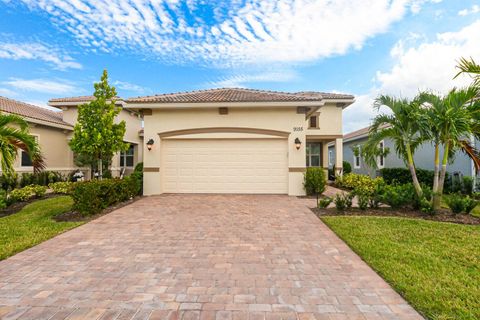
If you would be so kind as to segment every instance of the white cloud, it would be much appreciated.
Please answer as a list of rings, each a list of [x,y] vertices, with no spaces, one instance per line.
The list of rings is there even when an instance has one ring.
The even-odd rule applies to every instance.
[[[41,60],[51,64],[56,68],[61,70],[70,69],[79,69],[82,67],[80,63],[76,62],[73,58],[57,49],[45,45],[40,43],[0,43],[0,58],[6,59],[21,60],[25,59],[28,60]]]
[[[478,5],[474,5],[469,9],[464,9],[458,12],[458,15],[462,16],[466,16],[472,14],[480,13],[480,6]]]
[[[461,57],[471,57],[480,61],[480,42],[478,38],[480,31],[480,19],[458,31],[438,34],[434,41],[428,41],[408,47],[405,46],[408,41],[400,41],[390,50],[394,65],[389,71],[378,71],[375,79],[375,83],[370,92],[358,97],[355,104],[347,108],[344,114],[344,128],[346,133],[362,127],[368,126],[375,113],[372,107],[373,100],[379,93],[412,98],[421,90],[432,90],[439,93],[447,93],[451,88],[466,86],[472,82],[468,75],[453,79],[457,72],[456,65]]]
[[[94,50],[113,52],[118,49],[132,50],[173,62],[203,61],[221,66],[229,66],[241,64],[261,64],[265,62],[299,62],[310,61],[345,53],[353,49],[360,49],[369,38],[387,31],[390,26],[409,12],[417,13],[426,2],[435,3],[440,0],[366,0],[360,1],[340,0],[334,1],[312,0],[248,0],[242,1],[234,0],[203,2],[172,0],[148,0],[136,1],[114,0],[20,0],[33,10],[45,11],[51,15],[53,23],[73,34],[81,45]]]
[[[46,79],[27,79],[11,78],[7,81],[5,81],[2,83],[18,90],[25,91],[29,91],[45,93],[54,94],[65,94],[69,93],[78,92],[78,89],[69,83],[65,82],[54,81]]]
[[[229,76],[223,77],[217,80],[208,82],[206,86],[211,88],[212,87],[216,88],[225,87],[247,87],[251,84],[255,83],[268,82],[290,82],[298,79],[298,75],[294,71],[288,70],[284,70],[282,71],[278,70],[276,71],[268,71],[259,73],[249,74],[240,74]]]
[[[11,97],[16,95],[16,92],[13,91],[9,89],[5,88],[0,88],[0,95],[7,96],[7,97]]]
[[[57,108],[53,107],[47,105],[46,102],[37,100],[28,100],[23,102],[43,108],[53,111],[57,112],[61,112],[61,110]]]
[[[118,89],[134,92],[139,93],[143,93],[151,91],[150,89],[128,82],[120,81],[116,81],[112,84]]]

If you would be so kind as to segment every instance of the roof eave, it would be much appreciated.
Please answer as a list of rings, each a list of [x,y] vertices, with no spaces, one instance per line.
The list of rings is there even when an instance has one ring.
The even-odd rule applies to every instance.
[[[133,109],[177,109],[200,108],[209,108],[228,107],[235,108],[258,107],[299,107],[303,106],[314,107],[319,107],[324,105],[324,101],[286,101],[280,102],[276,101],[254,102],[199,102],[195,103],[189,102],[162,103],[156,102],[131,102],[127,101],[128,108]]]

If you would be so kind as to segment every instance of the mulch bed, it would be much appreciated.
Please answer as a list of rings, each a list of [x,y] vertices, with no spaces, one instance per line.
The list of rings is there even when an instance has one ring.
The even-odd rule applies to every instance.
[[[143,197],[138,196],[134,198],[117,204],[107,208],[103,210],[99,213],[91,216],[84,216],[79,213],[75,211],[71,211],[55,216],[53,219],[58,222],[72,222],[89,221],[94,220],[111,212],[131,204],[137,201]]]
[[[29,204],[39,200],[43,200],[45,199],[57,197],[62,195],[56,194],[45,194],[45,195],[39,198],[33,198],[27,201],[23,202],[17,202],[12,204],[6,208],[2,209],[0,209],[0,218],[8,216],[16,213],[23,209],[23,208]]]
[[[480,218],[471,215],[463,214],[458,214],[456,215],[452,214],[450,210],[442,209],[434,215],[427,215],[419,211],[407,208],[399,209],[382,208],[374,209],[361,210],[357,208],[352,208],[348,209],[343,212],[339,212],[334,208],[310,208],[318,217],[327,216],[373,216],[396,217],[413,218],[452,223],[472,225],[480,225]]]

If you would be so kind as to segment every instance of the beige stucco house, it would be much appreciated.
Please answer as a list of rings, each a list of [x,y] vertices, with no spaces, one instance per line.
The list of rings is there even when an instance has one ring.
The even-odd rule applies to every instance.
[[[41,147],[47,166],[46,170],[52,171],[56,171],[67,174],[74,170],[78,169],[74,163],[74,156],[68,144],[73,132],[73,127],[76,122],[78,105],[90,101],[94,97],[82,97],[55,99],[50,100],[50,105],[60,107],[59,111],[54,111],[4,97],[0,97],[0,111],[4,113],[9,113],[18,115],[24,118],[29,124],[31,134],[36,137]],[[119,120],[126,120],[127,126],[127,131],[125,140],[132,143],[132,149],[128,152],[116,155],[113,160],[112,170],[114,175],[118,175],[120,171],[121,167],[125,167],[127,172],[133,169],[134,165],[138,162],[142,161],[143,143],[143,138],[138,134],[142,126],[142,120],[139,114],[123,108],[119,116]],[[14,165],[16,172],[20,174],[33,171],[30,159],[27,154],[21,152],[18,156]],[[79,168],[89,177],[89,168]]]
[[[146,195],[166,193],[261,193],[303,195],[303,174],[307,166],[318,166],[328,169],[328,143],[334,142],[336,147],[336,168],[341,174],[342,166],[342,110],[354,102],[354,97],[350,95],[315,92],[288,93],[243,89],[215,89],[207,90],[150,96],[126,99],[128,109],[140,111],[144,117],[144,143],[144,191]]]

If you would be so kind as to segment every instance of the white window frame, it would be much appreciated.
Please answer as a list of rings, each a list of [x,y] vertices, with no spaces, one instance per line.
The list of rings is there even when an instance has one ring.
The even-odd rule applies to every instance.
[[[22,164],[22,160],[24,151],[22,150],[20,150],[20,167],[23,168],[33,168],[33,166],[23,166]],[[38,145],[40,142],[40,136],[37,134],[29,134],[34,137]]]
[[[121,168],[133,168],[135,165],[135,144],[131,143],[129,148],[129,150],[131,146],[133,150],[133,152],[131,155],[126,153],[129,151],[121,151],[119,157],[119,164]],[[132,166],[128,166],[127,163],[127,157],[132,157]],[[123,160],[123,166],[122,163],[122,158]]]
[[[359,145],[356,146],[358,151],[358,156],[355,155],[355,152],[353,155],[353,160],[354,168],[356,169],[360,169],[361,167],[361,146]],[[357,163],[357,159],[358,157],[358,166]]]
[[[328,152],[328,162],[329,166],[332,166],[333,164],[333,152],[334,151],[330,150]]]
[[[314,153],[311,152],[311,147],[309,152],[306,153],[306,158],[308,158],[308,167],[321,167],[322,165],[322,155],[323,147],[321,143],[311,142],[307,142],[311,145],[312,144],[318,144],[320,147],[319,152],[318,154]],[[312,166],[312,156],[318,156],[319,160],[319,166]]]
[[[378,156],[377,161],[377,167],[381,169],[385,167],[385,158],[382,154],[381,156]],[[382,153],[383,153],[385,149],[385,145],[384,140],[383,140],[379,142],[379,149],[381,144],[382,148],[381,146]],[[383,163],[380,162],[381,158]]]

